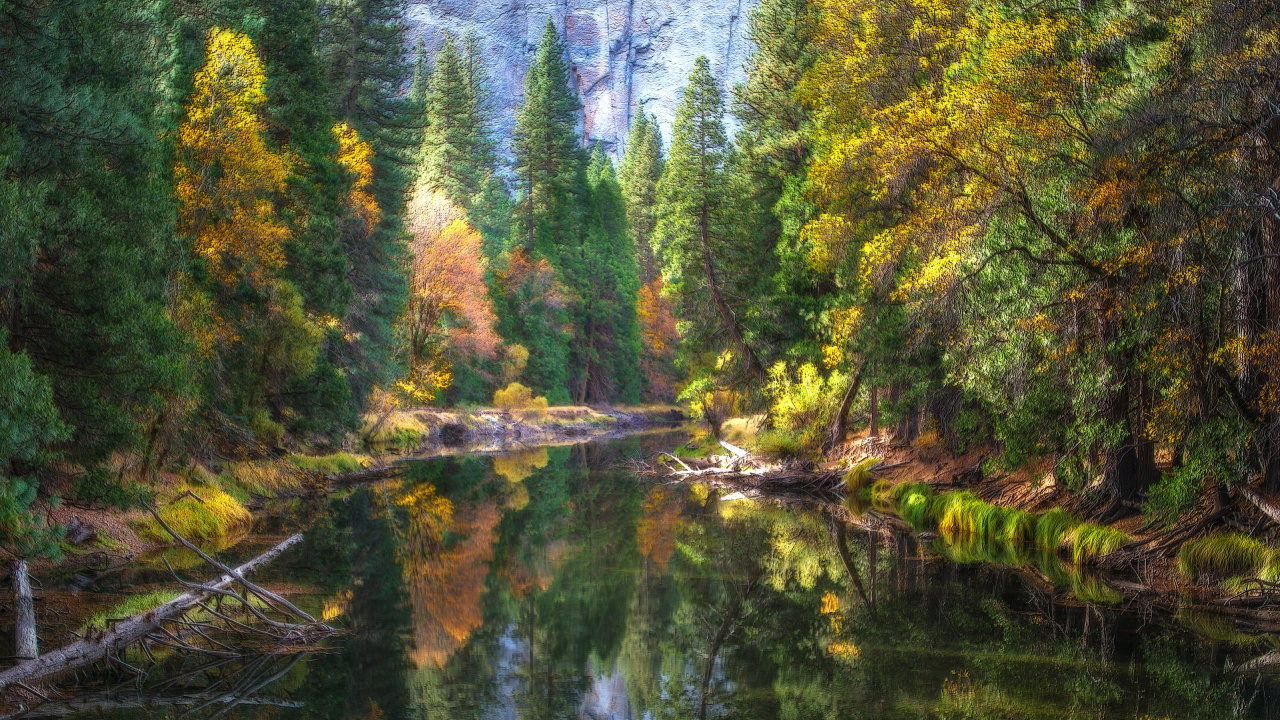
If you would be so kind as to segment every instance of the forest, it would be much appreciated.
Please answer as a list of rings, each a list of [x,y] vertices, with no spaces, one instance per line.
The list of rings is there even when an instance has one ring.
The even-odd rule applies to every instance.
[[[410,42],[405,0],[67,0],[56,3],[0,2],[0,542],[12,558],[57,554],[62,531],[41,510],[56,504],[130,506],[150,499],[167,478],[213,457],[241,459],[339,448],[387,409],[681,403],[718,433],[729,417],[761,417],[754,449],[777,457],[820,459],[856,430],[963,451],[990,447],[987,468],[1043,467],[1106,520],[1139,512],[1166,520],[1251,481],[1280,492],[1280,9],[1274,3],[763,0],[751,13],[746,81],[729,86],[700,58],[670,129],[638,103],[620,158],[587,137],[563,28],[549,20],[526,70],[512,137],[498,136],[491,80],[475,34],[445,37],[437,48]]]

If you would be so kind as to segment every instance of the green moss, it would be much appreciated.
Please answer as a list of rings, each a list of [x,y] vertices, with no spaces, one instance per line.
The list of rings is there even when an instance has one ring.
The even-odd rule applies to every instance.
[[[1183,545],[1179,552],[1178,567],[1180,574],[1191,581],[1206,575],[1233,576],[1259,576],[1264,574],[1277,574],[1274,551],[1262,542],[1240,533],[1214,533]]]

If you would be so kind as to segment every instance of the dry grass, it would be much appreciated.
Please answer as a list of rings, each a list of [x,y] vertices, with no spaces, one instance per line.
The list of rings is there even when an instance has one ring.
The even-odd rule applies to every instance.
[[[364,415],[361,435],[365,445],[370,447],[404,449],[417,447],[430,432],[431,428],[413,413],[406,411],[393,411],[380,424],[376,415],[370,414]]]

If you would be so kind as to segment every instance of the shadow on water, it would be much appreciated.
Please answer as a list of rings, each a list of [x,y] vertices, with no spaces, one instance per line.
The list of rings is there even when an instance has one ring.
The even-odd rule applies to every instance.
[[[310,654],[288,659],[246,655],[213,668],[176,655],[161,659],[141,682],[119,668],[82,678],[83,704],[48,705],[46,715],[109,718],[175,718],[229,692],[247,703],[213,702],[190,717],[277,718],[486,718],[628,720],[671,718],[1280,718],[1280,692],[1266,676],[1236,674],[1229,669],[1280,644],[1221,618],[1185,613],[1178,619],[1116,606],[1114,592],[1051,555],[1023,551],[978,539],[921,546],[915,539],[835,525],[829,516],[752,501],[727,499],[706,487],[650,484],[625,471],[625,461],[677,446],[683,436],[671,433],[487,456],[441,458],[416,463],[406,478],[361,488],[299,509],[309,520],[306,545],[272,568],[270,581],[299,587],[309,610],[342,624],[348,633]]]

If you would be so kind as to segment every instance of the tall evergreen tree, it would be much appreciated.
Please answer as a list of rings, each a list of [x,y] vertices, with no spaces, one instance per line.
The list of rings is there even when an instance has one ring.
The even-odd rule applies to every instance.
[[[328,77],[331,105],[338,117],[345,120],[361,138],[371,142],[374,149],[372,189],[379,211],[377,224],[369,228],[361,218],[348,216],[341,221],[344,248],[351,268],[351,279],[357,300],[344,318],[352,337],[359,339],[343,348],[341,362],[349,368],[356,400],[360,403],[371,386],[387,383],[401,372],[402,363],[398,361],[394,327],[407,297],[405,234],[401,218],[415,169],[413,160],[421,141],[413,101],[402,92],[412,77],[405,46],[405,0],[326,0],[322,7],[320,46]]]
[[[571,285],[582,297],[580,305],[580,341],[574,344],[579,385],[574,394],[577,402],[638,401],[640,389],[638,371],[639,340],[636,323],[636,300],[639,287],[635,249],[627,228],[625,202],[612,163],[596,144],[586,173],[591,196],[587,231],[582,251],[581,277],[572,278]]]
[[[528,253],[539,253],[549,257],[560,253],[557,246],[580,231],[581,219],[575,211],[575,194],[582,191],[580,175],[585,165],[580,139],[576,131],[581,104],[569,84],[569,75],[564,42],[549,19],[524,83],[524,101],[517,113],[513,143],[517,176],[523,195],[517,218],[518,240]]]
[[[423,136],[420,182],[432,189],[442,191],[455,204],[463,208],[470,207],[488,175],[483,128],[472,92],[472,84],[452,37],[447,32],[434,59],[430,87],[425,96],[425,125]]]
[[[54,4],[8,4],[0,17],[0,255],[0,439],[0,541],[23,555],[43,549],[22,516],[55,455],[87,470],[80,494],[104,494],[118,476],[103,469],[113,452],[138,451],[144,472],[152,467],[171,427],[165,419],[180,413],[190,388],[185,346],[167,315],[170,285],[180,255],[173,229],[173,207],[159,135],[169,106],[164,83],[169,55],[166,42],[137,29],[163,27],[160,7],[153,3],[73,0]]]
[[[677,111],[670,154],[657,187],[658,219],[655,234],[669,292],[677,299],[680,317],[688,324],[684,337],[690,346],[713,356],[721,349],[732,351],[744,375],[762,384],[767,376],[747,327],[752,297],[735,293],[735,283],[752,277],[752,262],[757,259],[743,253],[743,192],[726,168],[733,151],[724,126],[724,106],[720,88],[705,57],[698,58]]]
[[[654,117],[641,109],[634,117],[629,131],[623,158],[618,170],[618,178],[623,192],[629,229],[636,248],[642,284],[650,284],[660,273],[653,251],[652,241],[657,221],[655,209],[657,185],[662,173],[663,164],[661,131]]]
[[[747,64],[747,79],[733,89],[732,109],[741,126],[734,139],[741,159],[736,165],[745,173],[744,182],[751,188],[754,231],[742,241],[757,246],[757,285],[750,293],[758,299],[769,320],[758,324],[770,347],[805,348],[806,354],[814,354],[815,346],[808,341],[813,332],[808,319],[823,316],[825,297],[831,290],[829,276],[813,271],[808,262],[808,251],[800,230],[817,214],[808,194],[808,172],[812,143],[812,120],[798,93],[800,83],[819,55],[816,40],[817,11],[809,0],[764,0],[751,12],[749,36],[756,49]]]

